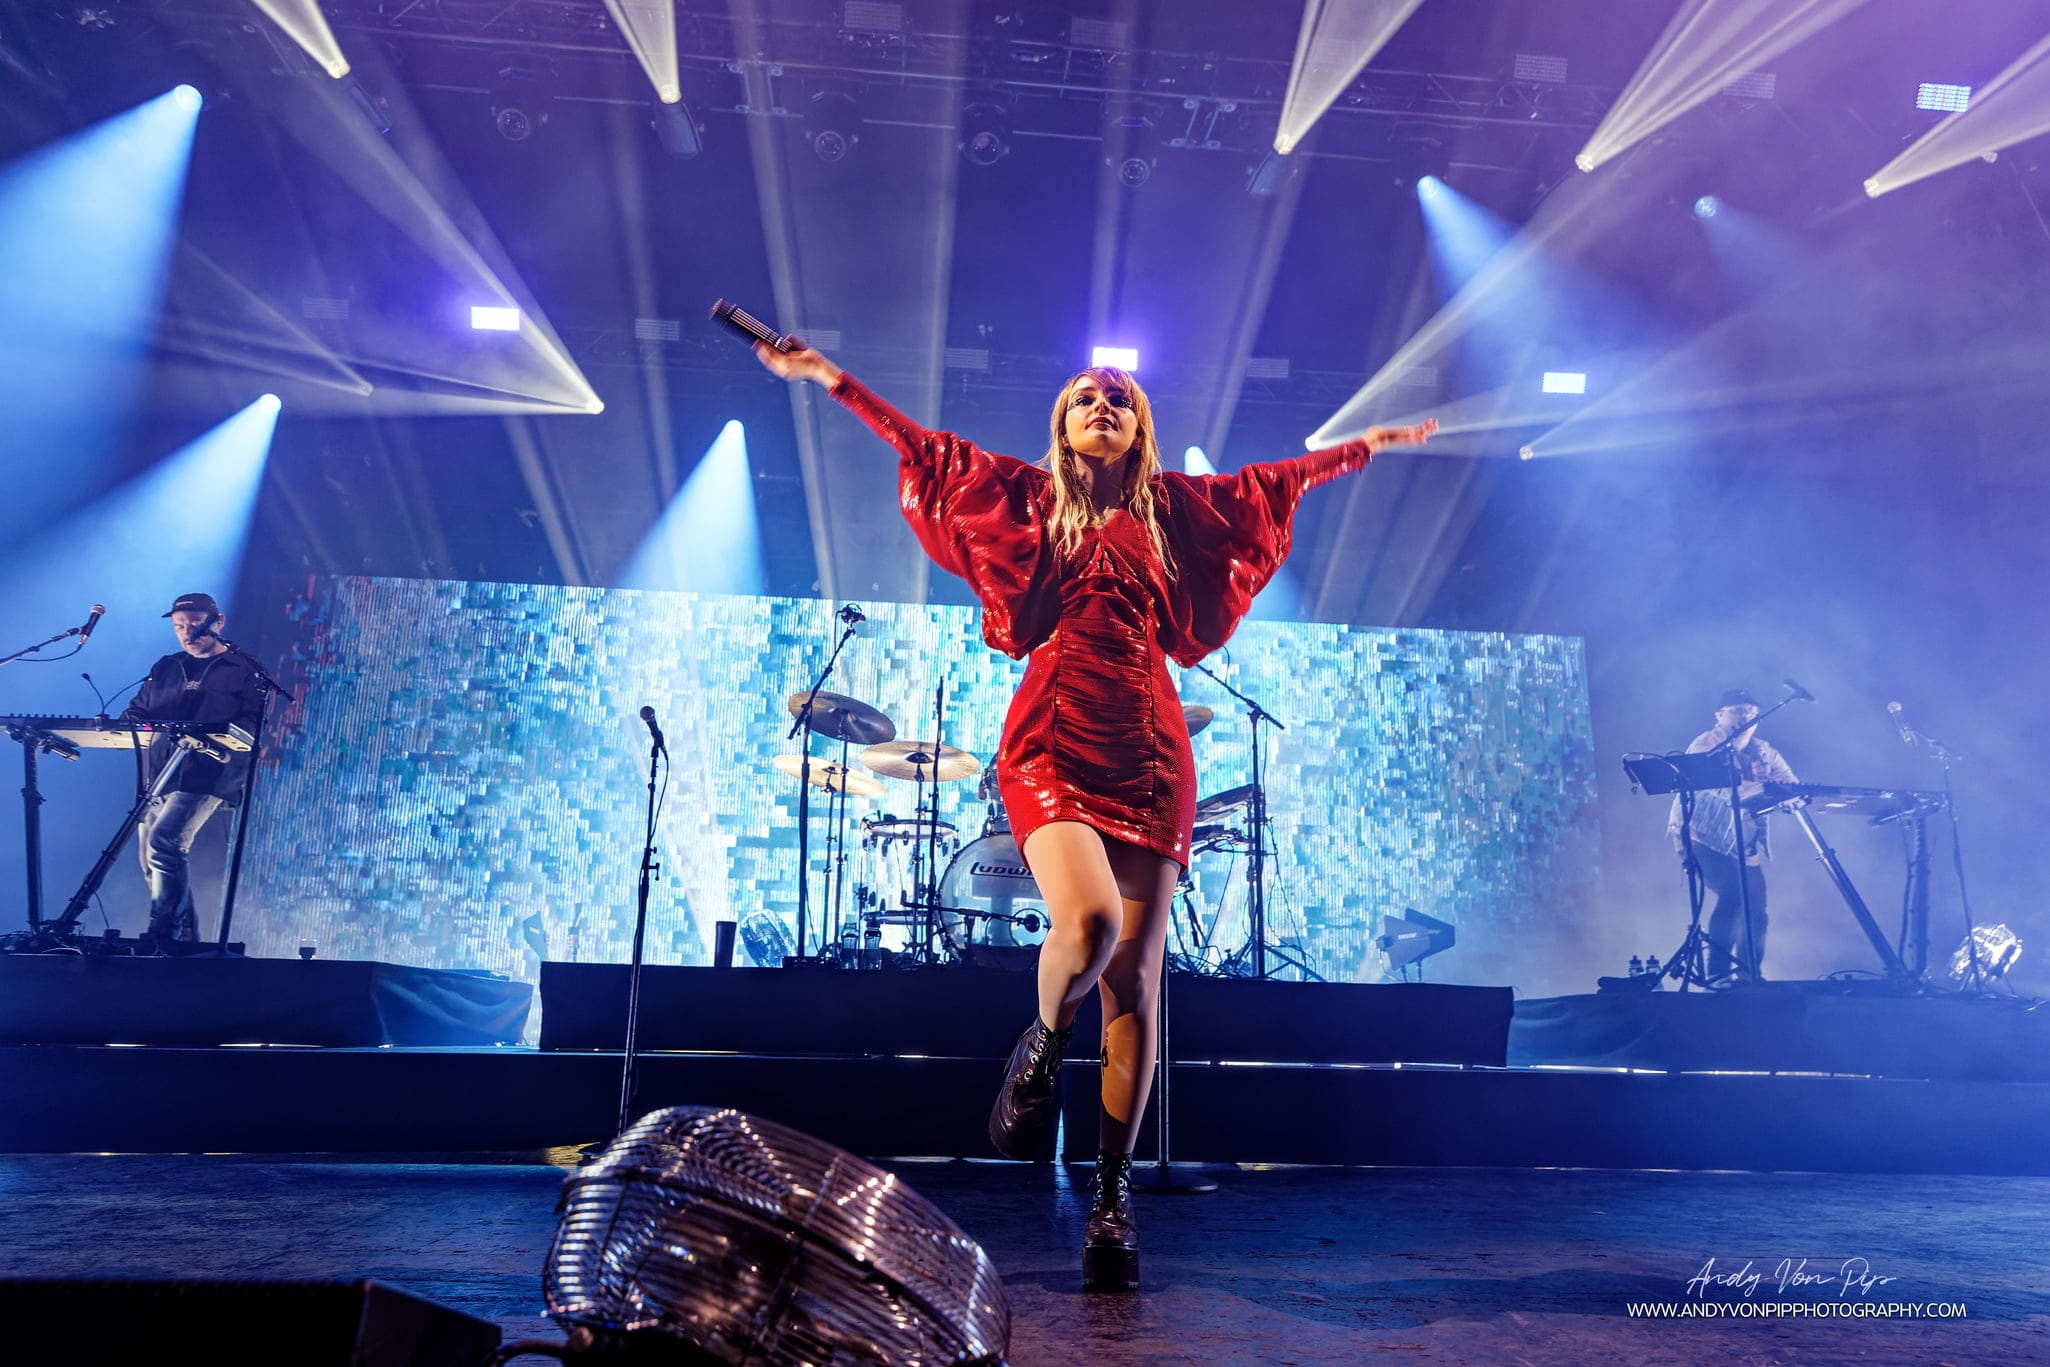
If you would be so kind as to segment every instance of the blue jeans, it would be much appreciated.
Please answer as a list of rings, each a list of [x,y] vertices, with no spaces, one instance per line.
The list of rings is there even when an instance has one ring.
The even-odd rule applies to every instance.
[[[151,893],[149,935],[163,939],[195,941],[199,938],[196,914],[193,907],[188,855],[197,834],[222,801],[214,796],[194,793],[173,792],[159,797],[146,809],[138,825],[139,858]]]

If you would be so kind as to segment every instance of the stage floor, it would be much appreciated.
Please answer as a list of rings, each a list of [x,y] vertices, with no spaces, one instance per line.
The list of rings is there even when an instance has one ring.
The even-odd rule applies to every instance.
[[[1141,1198],[1145,1292],[1130,1298],[1083,1297],[1074,1288],[1089,1168],[956,1161],[895,1165],[905,1178],[984,1245],[1002,1271],[1014,1306],[1013,1363],[1328,1363],[1391,1353],[1430,1363],[2017,1363],[2050,1359],[2050,1293],[2040,1285],[2040,1211],[2050,1199],[2050,1179],[1510,1169],[1225,1169],[1215,1195]],[[541,1155],[393,1162],[323,1156],[0,1156],[9,1210],[0,1274],[108,1277],[370,1277],[499,1324],[509,1336],[555,1336],[539,1309],[540,1277],[563,1171]],[[1753,1301],[1833,1301],[1841,1286],[1779,1293],[1770,1272],[1784,1258],[1835,1276],[1846,1259],[1864,1258],[1878,1277],[1866,1301],[1962,1303],[1966,1318],[1631,1319],[1630,1302],[1681,1302],[1710,1257],[1718,1274],[1750,1264],[1767,1277]]]

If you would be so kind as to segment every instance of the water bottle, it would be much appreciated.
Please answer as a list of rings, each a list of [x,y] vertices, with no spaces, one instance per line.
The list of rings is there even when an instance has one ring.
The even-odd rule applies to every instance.
[[[1645,972],[1645,965],[1639,957],[1633,955],[1629,961],[1628,968],[1629,976],[1633,978],[1640,976]]]
[[[840,935],[839,958],[841,968],[856,968],[859,936],[856,918],[850,915],[844,919]]]
[[[880,969],[882,960],[882,942],[881,925],[879,920],[869,920],[866,922],[860,959],[860,967],[864,969]]]

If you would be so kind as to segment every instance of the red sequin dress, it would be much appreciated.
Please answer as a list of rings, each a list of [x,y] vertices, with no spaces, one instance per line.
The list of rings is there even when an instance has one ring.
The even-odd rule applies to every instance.
[[[1352,443],[1219,476],[1157,475],[1155,509],[1177,573],[1168,576],[1143,525],[1121,508],[1087,533],[1074,555],[1058,555],[1048,528],[1052,479],[1045,470],[979,448],[954,434],[923,430],[845,372],[831,394],[899,452],[901,509],[925,550],[939,566],[966,579],[982,604],[984,640],[1013,659],[1030,655],[1026,672],[1006,716],[997,762],[1000,792],[1019,846],[1047,821],[1074,820],[1187,865],[1197,792],[1190,737],[1166,661],[1192,665],[1224,644],[1289,552],[1294,509],[1304,491],[1368,462],[1364,443]]]

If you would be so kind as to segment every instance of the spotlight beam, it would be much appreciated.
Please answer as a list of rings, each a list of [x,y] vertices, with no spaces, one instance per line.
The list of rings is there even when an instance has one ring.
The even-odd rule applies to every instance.
[[[332,77],[338,79],[350,74],[350,68],[316,0],[250,0],[254,5]]]
[[[1307,0],[1274,144],[1275,151],[1285,155],[1294,150],[1319,119],[1422,3],[1418,0]]]
[[[1865,182],[1865,192],[1872,198],[2050,131],[2050,65],[2043,61],[2050,52],[2050,37],[2046,37],[1974,94],[1969,109],[1948,115]]]
[[[364,119],[348,84],[324,83],[314,88],[318,98],[304,99],[305,86],[293,86],[294,98],[276,102],[269,111],[294,138],[361,196],[364,203],[410,238],[450,277],[462,297],[519,308],[524,326],[487,360],[494,370],[486,384],[467,377],[458,382],[483,390],[499,390],[570,412],[590,412],[600,400],[532,299],[517,284],[517,273],[433,140],[410,118],[392,117],[388,136]],[[391,337],[404,355],[351,357],[361,365],[433,377],[447,346],[421,347],[421,337],[407,334]]]
[[[1574,161],[1581,171],[1591,172],[1643,138],[1715,96],[1735,73],[1756,69],[1861,6],[1867,0],[1689,0],[1669,23],[1651,52]]]
[[[653,85],[662,104],[676,104],[681,97],[674,0],[605,0],[605,7],[613,17],[629,47]]]

